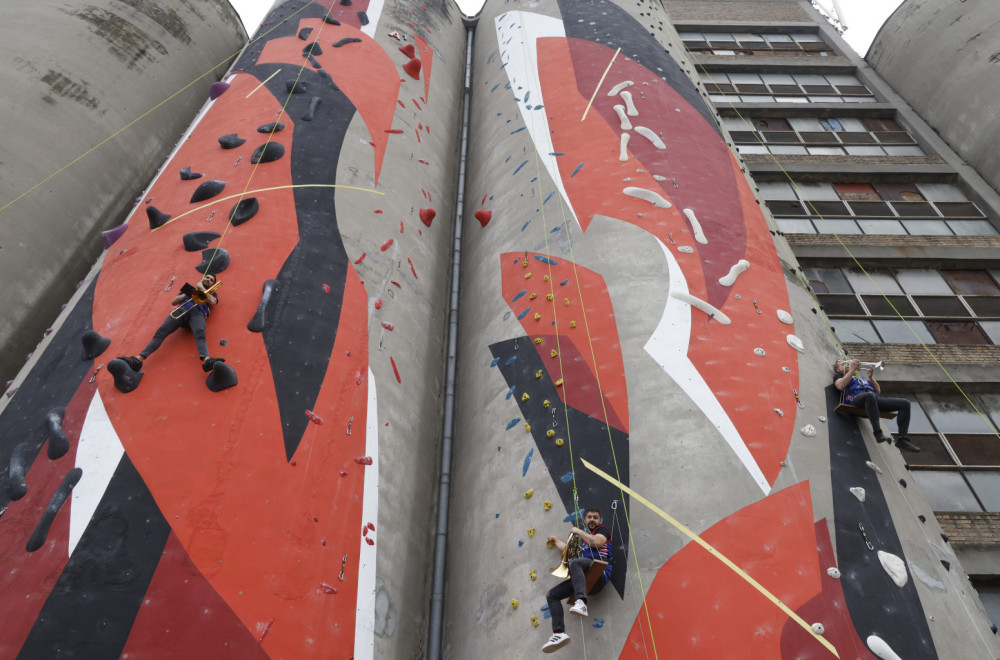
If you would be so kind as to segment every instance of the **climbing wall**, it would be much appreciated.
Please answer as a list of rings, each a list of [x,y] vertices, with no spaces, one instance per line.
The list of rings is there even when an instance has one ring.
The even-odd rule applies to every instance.
[[[432,532],[432,502],[442,415],[444,351],[459,128],[455,121],[466,57],[461,16],[449,2],[278,2],[224,81],[212,86],[211,99],[125,224],[104,234],[109,247],[29,366],[7,392],[0,420],[0,589],[5,619],[0,658],[30,657],[411,658],[425,639]],[[196,283],[205,272],[222,282],[207,324],[208,352],[219,360],[205,372],[188,328],[171,335],[137,372],[115,356],[136,356],[171,311],[171,301],[185,282]]]
[[[535,657],[552,632],[546,597],[559,556],[547,538],[565,539],[584,508],[598,506],[613,537],[613,571],[609,586],[590,600],[588,618],[568,615],[569,652],[579,657],[664,658],[961,658],[973,636],[981,651],[997,647],[969,587],[949,569],[952,556],[920,495],[905,488],[905,467],[896,449],[873,445],[869,430],[833,412],[830,365],[837,355],[835,343],[800,281],[793,257],[763,213],[740,160],[733,154],[659,3],[555,0],[515,4],[495,0],[484,7],[475,42],[472,126],[463,257],[459,409],[449,561],[446,631],[451,657]]]

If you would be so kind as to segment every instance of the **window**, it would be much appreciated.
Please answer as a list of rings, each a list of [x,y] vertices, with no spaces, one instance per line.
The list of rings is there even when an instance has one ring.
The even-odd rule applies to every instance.
[[[724,123],[741,153],[780,153],[771,146],[803,146],[806,150],[797,152],[815,155],[852,155],[865,156],[924,155],[924,152],[910,135],[904,132],[890,146],[881,142],[859,119],[843,117],[822,119],[802,117],[774,118],[764,117],[745,120],[739,118],[725,118]],[[791,74],[760,74],[759,81],[776,100],[784,102],[802,93]],[[729,77],[724,85],[718,88],[734,95],[745,91],[746,84],[732,84]],[[915,201],[894,193],[891,198],[900,201]],[[914,189],[906,192],[917,196],[917,201],[926,201]],[[711,83],[705,83],[710,91],[717,91]],[[896,187],[913,189],[913,187],[900,184]],[[762,152],[757,148],[763,145],[769,147]]]
[[[1000,285],[989,270],[963,270],[941,271],[922,269],[873,270],[865,272],[853,269],[808,269],[804,271],[817,297],[839,338],[845,342],[953,344],[984,344],[997,343],[1000,326]]]
[[[731,102],[830,103],[875,103],[874,95],[854,75],[790,74],[782,78],[772,75],[766,81],[763,75],[740,73],[710,72],[702,71],[699,75],[713,102],[727,103]],[[900,144],[893,137],[886,137],[893,144]],[[890,131],[879,130],[879,134],[890,135]],[[895,133],[902,132],[903,137],[908,135],[901,128]]]
[[[721,56],[792,57],[827,57],[835,54],[817,33],[787,33],[765,34],[748,33],[682,32],[679,35],[686,48],[693,53]]]

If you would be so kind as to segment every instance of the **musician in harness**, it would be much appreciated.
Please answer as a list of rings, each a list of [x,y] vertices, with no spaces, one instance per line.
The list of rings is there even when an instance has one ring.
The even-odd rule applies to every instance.
[[[176,307],[164,320],[147,345],[138,355],[129,357],[122,356],[118,358],[123,361],[134,371],[138,373],[142,370],[143,362],[158,349],[166,337],[182,327],[188,327],[194,336],[196,346],[204,372],[211,372],[214,362],[225,362],[224,358],[210,358],[206,337],[206,323],[212,309],[218,302],[217,290],[221,285],[214,274],[206,273],[196,285],[185,284],[180,293],[172,299],[170,304]]]
[[[833,366],[834,371],[833,380],[835,387],[844,393],[844,403],[864,409],[871,423],[876,442],[891,442],[892,438],[883,434],[880,419],[880,412],[898,412],[897,422],[899,434],[896,441],[897,448],[920,453],[920,448],[910,441],[907,436],[910,418],[910,401],[900,398],[881,397],[881,387],[874,376],[874,367],[869,365],[867,377],[860,373],[861,364],[858,359],[849,360],[843,359],[835,362]]]
[[[583,617],[588,616],[587,601],[588,594],[595,595],[609,582],[612,570],[612,550],[610,529],[602,525],[602,518],[599,508],[588,508],[584,516],[585,530],[572,526],[569,539],[565,542],[551,535],[547,539],[562,553],[562,564],[551,572],[558,577],[564,577],[568,574],[569,578],[550,589],[546,597],[552,621],[553,634],[541,650],[546,653],[551,653],[565,646],[571,641],[565,631],[564,614],[561,600],[567,598],[575,600],[569,610],[572,614]],[[593,583],[588,592],[588,581]]]

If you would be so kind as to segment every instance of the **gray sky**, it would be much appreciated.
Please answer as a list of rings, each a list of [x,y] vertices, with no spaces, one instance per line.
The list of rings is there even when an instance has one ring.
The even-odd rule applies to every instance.
[[[864,55],[879,28],[903,0],[836,0],[843,11],[843,18],[848,27],[844,37],[855,50]],[[267,11],[273,5],[273,0],[230,0],[244,20],[248,33],[253,34]],[[467,14],[475,14],[483,4],[483,0],[457,0],[457,4]],[[835,0],[818,0],[821,5],[832,6]]]

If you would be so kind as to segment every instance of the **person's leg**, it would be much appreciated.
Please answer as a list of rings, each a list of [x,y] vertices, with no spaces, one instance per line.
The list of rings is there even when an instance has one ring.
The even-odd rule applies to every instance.
[[[876,400],[879,411],[894,412],[899,412],[896,420],[899,434],[902,436],[907,436],[910,421],[911,405],[909,400],[901,398],[880,397]]]
[[[569,563],[569,571],[574,593],[577,598],[586,602],[587,598],[586,579],[587,572],[595,561],[591,558],[582,557],[573,559]]]
[[[206,336],[206,317],[194,310],[187,315],[187,324],[194,336],[199,358],[203,361],[209,357],[209,353]]]
[[[137,355],[140,360],[145,359],[159,348],[165,338],[178,329],[184,324],[184,318],[176,319],[168,315],[160,326],[156,331],[147,346]]]
[[[882,442],[887,440],[882,431],[879,412],[878,397],[874,392],[864,392],[854,398],[852,405],[859,407],[863,407],[872,426],[875,437],[878,442]]]
[[[546,598],[552,621],[552,629],[553,633],[565,632],[564,615],[562,601],[574,593],[572,582],[568,579],[551,588],[547,594]]]

